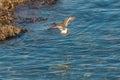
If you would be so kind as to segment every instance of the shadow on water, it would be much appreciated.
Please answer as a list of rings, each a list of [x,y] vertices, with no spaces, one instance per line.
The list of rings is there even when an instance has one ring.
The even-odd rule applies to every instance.
[[[25,18],[30,18],[28,19],[43,17],[48,18],[48,20],[44,21],[38,21],[30,23],[25,23],[23,20],[23,23],[19,23],[18,25],[25,26],[29,29],[28,33],[24,35],[19,38],[17,38],[7,41],[0,43],[0,78],[3,79],[7,79],[30,80],[84,80],[119,80],[120,78],[119,73],[120,75],[120,53],[119,55],[120,51],[119,52],[120,46],[120,27],[119,29],[120,21],[120,17],[119,13],[120,3],[118,0],[95,0],[91,1],[85,0],[75,0],[77,1],[71,0],[64,0],[59,3],[55,5],[51,6],[43,6],[33,5],[33,7],[32,8],[28,6],[21,7],[14,13],[20,17]],[[53,22],[59,22],[63,21],[65,17],[71,16],[71,15],[76,17],[76,19],[68,26],[70,30],[70,31],[69,35],[65,36],[61,36],[60,31],[58,30],[48,30],[52,25]]]

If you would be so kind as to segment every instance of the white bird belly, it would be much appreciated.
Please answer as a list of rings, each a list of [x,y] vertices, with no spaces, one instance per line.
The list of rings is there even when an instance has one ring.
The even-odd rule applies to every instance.
[[[66,27],[65,30],[61,30],[61,34],[67,34],[68,30]]]

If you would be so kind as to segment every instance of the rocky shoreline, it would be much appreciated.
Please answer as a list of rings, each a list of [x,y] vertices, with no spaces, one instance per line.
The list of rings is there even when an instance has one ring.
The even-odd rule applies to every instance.
[[[14,23],[13,20],[17,18],[19,18],[14,15],[13,14],[13,13],[16,9],[18,5],[19,6],[25,5],[23,4],[30,1],[34,3],[38,3],[42,5],[51,5],[56,3],[58,1],[56,0],[0,0],[0,41],[10,39],[8,38],[12,38],[20,35],[28,31],[27,30],[26,28],[19,27],[14,24],[12,23]],[[25,19],[24,22],[27,21],[25,22],[29,22],[42,21],[47,20],[47,18],[40,18],[42,17],[38,18]]]

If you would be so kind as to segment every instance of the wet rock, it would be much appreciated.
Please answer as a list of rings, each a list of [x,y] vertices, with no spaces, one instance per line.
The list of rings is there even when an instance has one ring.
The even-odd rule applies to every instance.
[[[24,4],[26,2],[30,1],[34,3],[35,2],[39,3],[40,4],[47,4],[49,5],[54,4],[58,1],[56,0],[0,0],[0,40],[4,40],[14,37],[21,35],[21,33],[23,33],[27,32],[27,29],[25,28],[20,28],[16,26],[11,25],[15,22],[12,22],[16,19],[14,18],[18,18],[18,21],[27,23],[31,23],[39,21],[44,21],[48,19],[46,18],[41,18],[43,17],[35,18],[19,18],[12,14],[14,10],[18,7],[17,6]],[[15,24],[17,22],[16,20]]]
[[[20,24],[25,23],[33,23],[43,21],[45,21],[49,19],[47,18],[40,17],[36,18],[29,18],[17,17],[15,21],[15,23],[22,23]]]
[[[46,4],[50,5],[54,4],[59,0],[31,0],[31,1],[36,3],[43,4],[43,5]]]
[[[6,26],[0,27],[0,40],[6,40],[6,39],[18,36],[23,33],[27,32],[27,29],[25,28],[19,28],[15,26],[8,25],[4,25]]]
[[[7,23],[7,25],[11,23],[14,18],[14,17],[11,13],[6,11],[2,11],[0,15],[0,22],[2,25],[6,25]]]
[[[29,1],[31,0],[1,0],[0,2],[1,2],[0,6],[0,10],[2,8],[4,10],[11,11],[15,10],[17,6],[25,2]]]
[[[46,0],[46,4],[50,4],[48,5],[54,4],[58,1],[56,0]]]

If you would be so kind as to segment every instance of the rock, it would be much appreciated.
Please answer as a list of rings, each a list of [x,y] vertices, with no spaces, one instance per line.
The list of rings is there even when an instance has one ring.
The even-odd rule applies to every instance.
[[[27,29],[25,28],[20,28],[16,26],[14,26],[13,27],[12,22],[15,23],[13,21],[16,17],[12,14],[15,10],[19,5],[24,3],[30,1],[34,3],[34,2],[38,2],[40,4],[48,4],[49,5],[54,4],[58,1],[56,0],[0,0],[0,40],[4,40],[14,37],[21,35],[23,33],[27,32]],[[47,18],[43,18],[42,17],[38,18],[27,18],[19,21],[30,22],[43,21],[47,20]]]
[[[16,37],[23,33],[27,32],[27,29],[25,28],[19,28],[15,26],[7,25],[3,26],[5,27],[0,27],[0,40],[4,40],[14,37]]]
[[[54,4],[58,1],[56,0],[46,0],[46,3],[50,5],[53,4]]]

